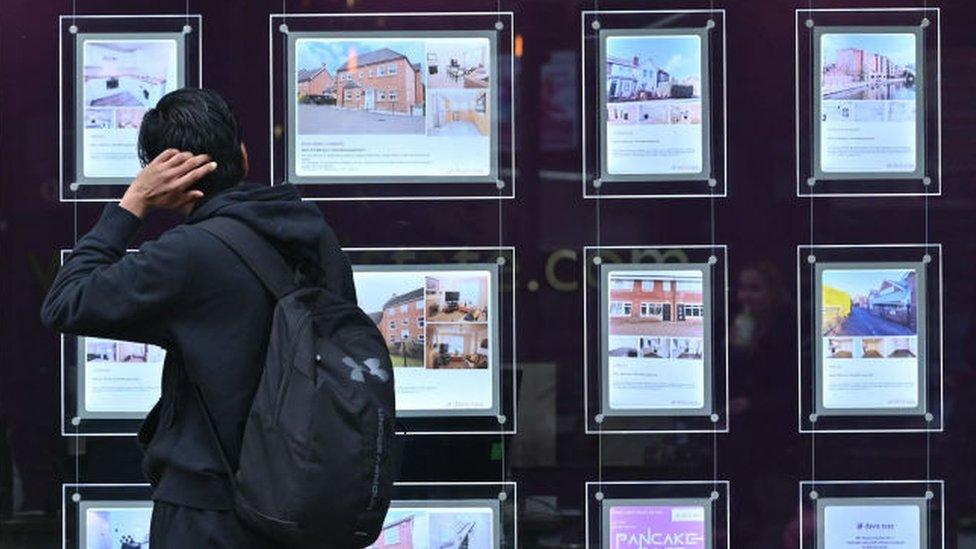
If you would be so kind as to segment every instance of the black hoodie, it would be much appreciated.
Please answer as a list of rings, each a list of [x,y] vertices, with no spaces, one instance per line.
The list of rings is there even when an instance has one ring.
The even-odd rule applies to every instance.
[[[137,253],[125,253],[142,221],[117,205],[109,205],[94,228],[79,241],[58,274],[41,310],[45,325],[70,334],[152,343],[167,349],[160,400],[146,418],[138,437],[145,450],[143,469],[154,488],[154,500],[206,509],[232,509],[231,486],[187,374],[198,380],[232,466],[236,467],[247,413],[262,370],[275,300],[233,252],[209,233],[192,225],[210,217],[225,216],[240,220],[267,238],[294,267],[309,261],[320,266],[326,286],[352,301],[356,301],[350,265],[317,207],[302,201],[293,185],[267,186],[245,183],[216,195],[196,209],[184,223],[164,233],[158,240],[143,244]]]

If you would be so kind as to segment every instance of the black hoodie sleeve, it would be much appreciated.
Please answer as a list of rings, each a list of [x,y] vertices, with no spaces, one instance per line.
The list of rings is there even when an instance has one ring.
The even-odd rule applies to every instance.
[[[144,244],[137,253],[126,253],[127,246],[141,226],[141,219],[115,204],[106,207],[101,218],[89,233],[82,237],[61,268],[44,302],[41,313],[42,321],[46,326],[67,333],[166,345],[168,330],[161,320],[169,316],[162,313],[177,307],[183,296],[189,269],[188,250],[185,233],[179,229],[168,232],[159,240]]]

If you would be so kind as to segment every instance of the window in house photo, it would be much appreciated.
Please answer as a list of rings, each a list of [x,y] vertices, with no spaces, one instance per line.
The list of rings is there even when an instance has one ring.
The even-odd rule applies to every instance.
[[[628,291],[633,289],[634,283],[633,279],[615,279],[611,278],[611,290],[619,290]]]
[[[610,316],[614,316],[618,317],[623,316],[630,316],[632,313],[632,302],[616,301],[612,301],[610,304]]]

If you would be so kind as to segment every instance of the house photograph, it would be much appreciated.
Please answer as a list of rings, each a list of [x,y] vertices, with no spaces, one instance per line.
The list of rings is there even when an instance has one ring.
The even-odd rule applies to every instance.
[[[854,270],[824,270],[822,278],[822,335],[826,337],[833,336],[911,336],[917,333],[917,294],[916,273],[914,269],[858,269]]]
[[[700,271],[664,270],[613,274],[609,277],[609,335],[614,336],[628,336],[703,337],[704,329],[703,280]]]
[[[116,122],[116,127],[119,128],[138,129],[141,125],[142,120],[145,114],[149,110],[146,108],[137,107],[135,108],[119,108],[115,110]]]
[[[448,549],[491,549],[493,545],[493,536],[492,525],[493,515],[489,509],[468,511],[457,509],[446,511],[436,511],[430,513],[430,547]]]
[[[671,353],[673,358],[680,359],[686,359],[701,360],[703,357],[703,339],[699,338],[684,338],[671,338],[671,342],[672,348]]]
[[[671,338],[661,337],[621,336],[609,336],[609,345],[608,356],[613,357],[664,359],[671,358],[672,347]]]
[[[828,347],[828,358],[843,359],[853,358],[855,349],[854,340],[853,338],[829,338],[827,343]]]
[[[88,337],[90,338],[84,338],[86,361],[90,363],[95,362],[117,362],[117,342],[112,340]]]
[[[645,36],[609,37],[606,42],[605,68],[607,108],[607,122],[613,124],[700,124],[702,115],[702,66],[700,37],[696,35],[651,35]]]
[[[118,40],[114,41],[88,40],[84,42],[83,73],[84,106],[89,107],[153,107],[163,95],[177,87],[177,43],[173,40],[141,40]]]
[[[300,39],[296,43],[297,130],[299,134],[311,135],[340,134],[425,134],[426,87],[423,63],[427,51],[423,40],[353,39]]]
[[[862,349],[859,357],[863,358],[917,358],[917,338],[913,337],[865,337],[860,339]]]
[[[95,108],[86,108],[84,111],[84,129],[108,129],[115,126],[115,109]]]
[[[431,323],[427,325],[426,343],[427,347],[426,368],[431,369],[487,369],[489,364],[489,339],[488,326],[484,324],[463,323],[445,324],[437,324]]]
[[[428,86],[432,89],[472,88],[487,89],[490,83],[490,67],[489,40],[485,38],[447,38],[428,40],[426,58],[428,70]]]
[[[492,513],[489,509],[483,510],[441,509],[437,508],[421,509],[408,509],[392,507],[388,512],[378,539],[368,549],[492,549],[493,545]]]
[[[446,322],[473,322],[484,323],[488,322],[489,272],[465,272],[427,274],[425,281],[428,319],[431,323]]]
[[[424,343],[426,335],[425,295],[424,274],[419,272],[356,272],[353,276],[360,306],[373,319],[386,341],[394,367],[424,367]]]
[[[916,91],[916,36],[910,33],[828,33],[821,36],[821,97],[827,99],[862,101],[915,100]]]
[[[431,136],[459,137],[464,136],[488,136],[490,132],[490,120],[488,108],[488,95],[486,91],[480,90],[437,90],[431,89],[428,93],[427,134]]]
[[[86,549],[135,549],[149,547],[149,534],[152,510],[151,506],[144,508],[126,508],[88,509],[85,518]]]
[[[399,510],[391,507],[387,515],[379,536],[369,549],[420,549],[428,546],[424,543],[429,537],[429,524],[426,518],[426,512],[419,510]]]

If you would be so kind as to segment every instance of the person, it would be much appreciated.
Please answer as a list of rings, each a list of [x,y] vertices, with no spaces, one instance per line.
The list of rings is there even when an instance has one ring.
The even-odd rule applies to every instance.
[[[263,366],[275,299],[230,248],[195,223],[220,215],[239,220],[266,238],[298,273],[296,277],[321,282],[341,297],[356,302],[350,264],[317,206],[302,201],[295,187],[285,184],[271,187],[245,182],[249,162],[238,122],[227,102],[212,90],[180,89],[164,96],[144,117],[138,138],[139,154],[144,167],[132,181],[120,203],[108,205],[94,227],[78,243],[61,268],[42,306],[42,320],[47,326],[66,333],[156,344],[167,350],[160,398],[137,435],[144,450],[143,469],[153,487],[153,510],[150,539],[152,549],[184,548],[276,548],[276,542],[250,531],[233,512],[232,487],[201,403],[194,398],[194,382],[200,387],[220,443],[235,470],[239,458],[244,425]],[[137,252],[125,253],[145,218],[153,210],[174,210],[186,215],[186,221],[144,245]]]

